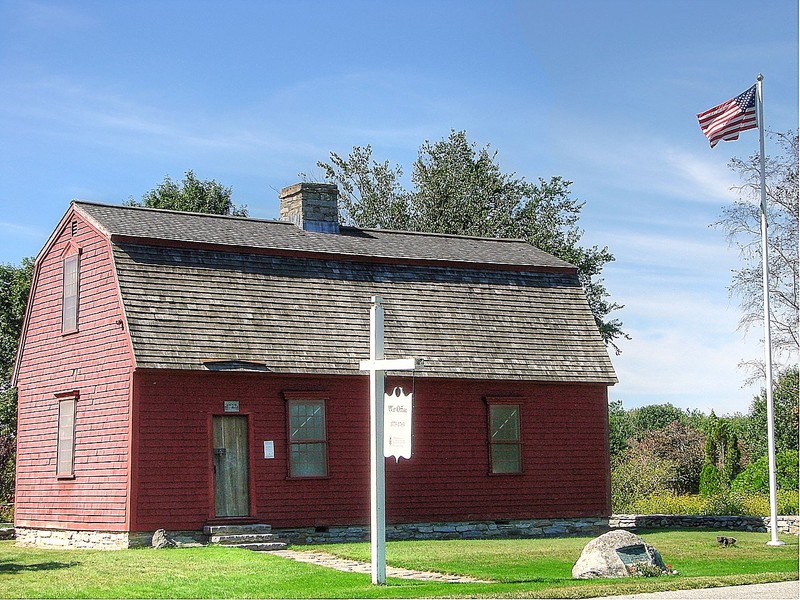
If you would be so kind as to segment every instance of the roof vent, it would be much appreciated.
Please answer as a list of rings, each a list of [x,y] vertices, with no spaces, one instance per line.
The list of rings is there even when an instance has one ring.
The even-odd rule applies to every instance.
[[[334,184],[310,183],[305,182],[286,187],[280,191],[280,220],[291,222],[305,231],[328,233],[339,233],[338,206],[338,187]]]
[[[78,224],[77,220],[73,220],[71,223],[71,236],[73,236],[77,235],[78,229]]]
[[[207,359],[202,361],[203,366],[208,370],[213,371],[250,371],[267,372],[272,371],[265,364],[246,360]]]

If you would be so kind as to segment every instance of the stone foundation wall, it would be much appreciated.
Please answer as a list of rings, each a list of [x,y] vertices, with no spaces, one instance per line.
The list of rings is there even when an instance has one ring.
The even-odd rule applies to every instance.
[[[186,547],[204,545],[208,543],[208,536],[201,531],[168,531],[169,537],[175,542],[178,547]],[[133,532],[129,533],[128,542],[128,547],[132,548],[143,547],[151,547],[153,536],[155,532],[150,532]]]
[[[484,539],[552,537],[557,536],[597,535],[608,531],[608,518],[566,518],[564,519],[545,519],[435,523],[421,523],[386,525],[386,540]],[[369,540],[369,526],[295,528],[273,529],[275,536],[284,541],[297,544],[356,542]]]
[[[767,532],[771,525],[771,519],[767,517],[739,516],[714,516],[670,515],[656,514],[648,515],[618,514],[609,518],[609,526],[613,529],[625,529],[695,528],[721,529],[725,530],[742,531]],[[800,529],[800,516],[777,516],[777,528],[779,533],[799,535]]]
[[[611,529],[652,529],[703,528],[721,530],[767,532],[770,526],[770,517],[662,515],[637,515],[617,514],[609,518],[579,518],[437,523],[422,523],[387,525],[386,532],[387,540],[487,539],[552,537],[561,536],[597,536]],[[15,529],[17,545],[59,548],[116,550],[151,545],[153,532],[120,532],[59,530],[20,527]],[[271,532],[281,540],[297,544],[308,544],[369,541],[369,527],[365,525],[344,527],[319,527],[275,529]],[[206,542],[208,537],[199,531],[169,532],[180,545],[198,545]],[[799,535],[800,530],[800,516],[778,516],[778,529],[779,533]]]
[[[114,550],[125,549],[129,547],[127,532],[92,531],[86,530],[65,530],[18,527],[15,529],[16,545],[23,546],[33,546],[45,548]]]
[[[14,530],[16,539],[16,544],[22,546],[33,546],[45,548],[115,550],[137,547],[147,547],[151,545],[154,532],[116,532],[81,530],[65,530],[19,527]],[[208,538],[202,531],[170,531],[170,537],[180,546],[193,546],[207,544]]]

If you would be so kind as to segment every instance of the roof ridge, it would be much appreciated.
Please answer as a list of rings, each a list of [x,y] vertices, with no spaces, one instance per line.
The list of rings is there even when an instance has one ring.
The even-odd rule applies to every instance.
[[[127,209],[139,211],[146,211],[160,213],[197,216],[211,218],[219,218],[233,220],[263,222],[285,225],[293,225],[291,222],[274,219],[266,219],[247,216],[231,215],[227,215],[181,210],[157,208],[151,207],[131,205],[106,203],[101,202],[73,199],[72,203],[78,205],[87,205],[112,208],[117,209]]]
[[[251,221],[294,226],[291,222],[278,219],[259,218],[247,216],[229,215],[170,209],[111,203],[74,199],[71,203],[119,209],[126,209],[171,214],[190,215],[211,218],[220,218],[232,220]],[[509,238],[474,236],[457,234],[450,234],[438,232],[431,232],[381,228],[364,228],[351,225],[341,225],[341,229],[363,232],[371,232],[422,236],[458,239],[469,239],[479,241],[490,241],[524,243],[530,243],[523,238]]]
[[[415,231],[409,230],[374,228],[361,228],[347,225],[349,226],[342,226],[341,229],[350,229],[358,231],[411,235],[460,239],[469,239],[479,241],[517,242],[530,243],[523,238],[509,238],[491,237],[473,236],[457,234],[451,234],[436,232]]]

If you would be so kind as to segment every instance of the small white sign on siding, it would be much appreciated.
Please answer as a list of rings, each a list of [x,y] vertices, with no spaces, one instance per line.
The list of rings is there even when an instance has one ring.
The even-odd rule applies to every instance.
[[[391,394],[385,394],[384,405],[384,457],[394,456],[397,462],[402,457],[410,460],[412,453],[412,437],[413,397],[412,393],[404,394],[402,388],[395,387]]]
[[[275,457],[274,441],[263,441],[264,457],[266,459],[274,459]]]
[[[228,413],[231,412],[240,412],[240,405],[239,401],[224,401],[224,412]]]

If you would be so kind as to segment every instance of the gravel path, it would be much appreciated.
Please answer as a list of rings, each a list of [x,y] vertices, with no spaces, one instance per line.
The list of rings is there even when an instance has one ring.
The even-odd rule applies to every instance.
[[[362,573],[371,574],[371,564],[353,560],[343,559],[324,552],[284,550],[269,552],[275,555],[294,560],[318,565],[346,572]],[[387,566],[386,571],[387,577],[393,577],[435,582],[460,583],[492,583],[465,576],[442,574],[442,573],[418,571]]]

